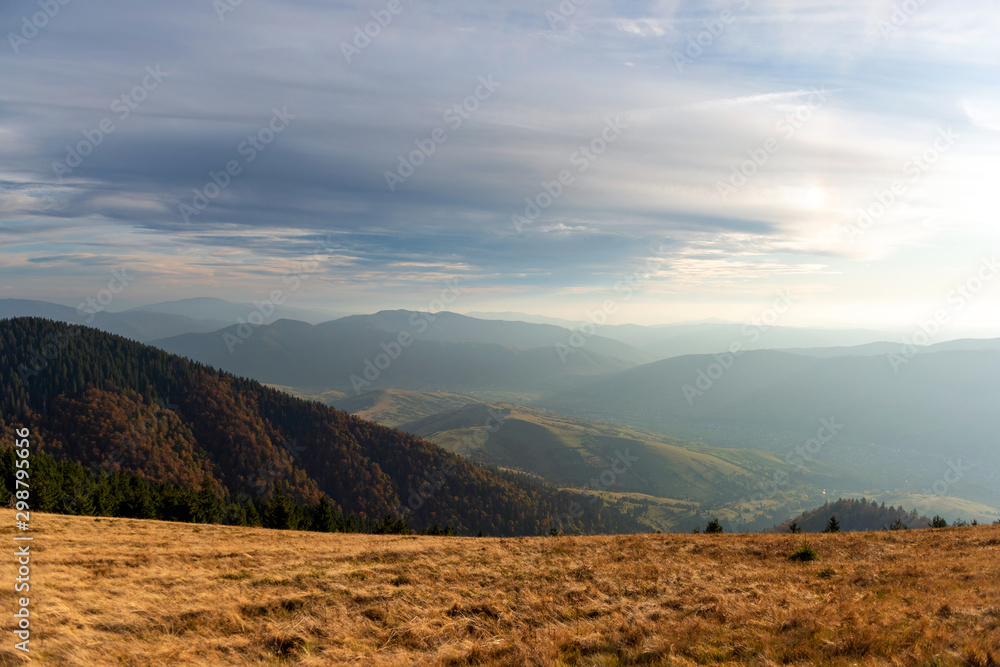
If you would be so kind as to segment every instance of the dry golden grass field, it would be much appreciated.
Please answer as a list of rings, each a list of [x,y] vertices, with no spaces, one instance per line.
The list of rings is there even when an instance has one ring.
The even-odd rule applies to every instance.
[[[665,535],[496,539],[337,535],[33,514],[30,663],[52,665],[577,665],[675,664],[814,665],[997,665],[1000,660],[1000,527],[809,536],[822,561],[793,563],[786,557],[801,544],[801,535]],[[14,556],[7,555],[2,570],[4,629],[0,665],[30,662],[13,647]],[[2,534],[12,555],[14,511],[2,511]]]

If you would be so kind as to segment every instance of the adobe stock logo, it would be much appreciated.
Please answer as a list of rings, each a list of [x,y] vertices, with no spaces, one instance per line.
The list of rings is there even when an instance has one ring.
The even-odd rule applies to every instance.
[[[102,119],[91,129],[80,130],[84,138],[74,145],[70,144],[65,146],[65,157],[62,161],[56,160],[51,163],[53,172],[60,182],[77,168],[81,166],[86,158],[91,155],[104,140],[120,128],[110,116]],[[110,111],[116,115],[119,122],[124,122],[171,74],[163,71],[158,63],[157,65],[144,68],[146,73],[138,84],[112,101],[109,107]]]
[[[363,27],[359,25],[355,26],[353,40],[349,43],[343,40],[339,45],[347,63],[350,64],[355,56],[360,54],[371,45],[373,40],[377,38],[392,22],[394,17],[402,13],[405,9],[400,0],[389,0],[385,9],[371,10],[370,14],[374,20],[367,22]]]
[[[395,171],[385,170],[383,174],[389,190],[393,192],[410,177],[436,153],[439,145],[445,144],[451,137],[445,127],[435,127],[424,139],[417,138],[412,142],[417,148],[406,155],[398,154],[398,165]],[[459,102],[452,105],[442,114],[442,121],[448,125],[452,131],[458,131],[462,126],[483,103],[489,100],[492,96],[503,84],[494,80],[493,74],[478,77],[478,84],[472,93]]]
[[[21,29],[19,33],[8,32],[8,39],[15,54],[20,52],[21,47],[37,36],[40,30],[44,29],[60,12],[63,6],[68,5],[72,0],[38,0],[37,5],[42,11],[35,12],[30,18],[26,15],[22,17]]]
[[[190,204],[181,202],[177,208],[185,223],[190,223],[193,216],[197,216],[202,212],[229,187],[235,177],[241,174],[246,166],[253,162],[275,139],[281,133],[287,129],[290,124],[297,116],[288,112],[286,106],[279,110],[276,106],[272,111],[272,118],[256,132],[247,136],[236,148],[236,152],[243,158],[242,162],[235,159],[229,160],[219,172],[208,171],[209,178],[201,188],[193,188]]]
[[[575,181],[576,176],[569,169],[563,169],[552,182],[541,181],[542,189],[533,197],[526,197],[523,216],[517,213],[511,214],[511,221],[517,233],[521,234],[524,227],[536,221],[549,207],[553,205]],[[598,135],[593,137],[590,142],[580,145],[569,157],[570,164],[575,167],[579,174],[586,172],[622,135],[631,126],[621,120],[621,116],[617,114],[614,118],[606,117],[604,126]]]
[[[682,391],[689,406],[693,407],[696,398],[703,396],[735,365],[736,361],[748,349],[747,344],[740,340],[733,340],[727,351],[713,355],[714,361],[705,368],[697,370],[694,384],[683,384]],[[748,339],[750,344],[756,343],[764,332],[777,324],[781,316],[793,306],[790,290],[779,291],[771,307],[764,310],[759,317],[753,318],[750,324],[744,325],[741,331],[742,336]]]
[[[382,342],[378,345],[383,350],[372,358],[366,358],[361,375],[353,374],[348,378],[356,395],[360,395],[363,389],[372,386],[391,365],[394,361],[400,358],[404,352],[436,319],[435,313],[439,313],[456,300],[461,294],[458,284],[458,279],[445,280],[445,287],[440,294],[440,298],[432,301],[425,312],[413,312],[410,316],[408,322],[415,332],[399,331],[395,340],[388,343]]]
[[[806,463],[813,461],[824,447],[836,439],[845,426],[838,423],[835,417],[821,419],[815,437],[810,438],[787,453],[784,459],[784,463],[796,467],[798,471],[803,472],[807,470]],[[782,469],[774,473],[772,480],[766,481],[761,484],[762,493],[758,494],[756,500],[763,501],[772,499],[780,492],[781,488],[790,485],[790,474]]]
[[[684,50],[673,53],[673,60],[678,72],[683,74],[686,66],[693,64],[699,58],[720,39],[728,27],[735,22],[736,16],[732,9],[724,9],[719,13],[718,18],[708,19],[701,23],[704,29],[695,35],[688,37]],[[750,0],[731,0],[740,11],[749,8]]]

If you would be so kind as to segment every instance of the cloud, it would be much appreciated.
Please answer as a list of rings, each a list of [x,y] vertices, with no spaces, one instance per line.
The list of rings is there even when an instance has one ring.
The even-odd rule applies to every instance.
[[[553,29],[544,13],[560,3],[411,3],[347,62],[343,49],[371,19],[372,5],[356,1],[262,0],[242,3],[220,20],[211,3],[193,0],[141,7],[123,0],[97,0],[68,6],[18,52],[0,52],[0,220],[5,232],[0,270],[9,285],[17,277],[38,296],[104,275],[87,257],[120,258],[159,273],[172,290],[208,287],[229,293],[262,288],[289,264],[311,256],[311,246],[334,233],[340,246],[323,265],[322,282],[331,299],[349,289],[376,306],[391,305],[402,285],[420,291],[451,271],[467,276],[478,293],[585,291],[636,262],[651,239],[670,238],[671,273],[762,284],[783,271],[814,270],[833,285],[843,272],[823,269],[836,257],[879,261],[909,253],[966,225],[984,225],[987,207],[974,187],[992,168],[999,123],[992,90],[993,36],[1000,19],[986,8],[927,6],[886,39],[877,28],[892,7],[858,0],[845,3],[632,1],[615,5],[585,3]],[[970,138],[907,194],[906,205],[861,247],[837,238],[839,227],[898,175],[904,161],[948,123],[968,132]],[[727,202],[719,198],[717,185],[771,137],[781,149]],[[520,235],[510,219],[565,169],[575,182]],[[672,57],[727,8],[735,17],[682,74]],[[582,171],[573,156],[599,138],[608,117],[628,117],[629,128]],[[286,109],[296,118],[251,159],[240,149],[266,129],[275,108]],[[788,137],[778,125],[825,85],[831,99]],[[185,216],[179,208],[207,189],[234,160],[240,168],[201,211]],[[151,66],[170,74],[125,113],[119,101],[142,86]],[[385,178],[416,153],[422,163],[391,192]],[[9,2],[0,7],[0,24],[16,31],[25,6]],[[741,259],[698,259],[707,238]],[[948,227],[919,225],[921,219],[959,209],[963,216]],[[62,178],[52,167],[75,151],[88,153]],[[481,77],[492,77],[503,85],[481,100]],[[98,132],[106,119],[115,129]]]
[[[623,32],[642,37],[661,37],[665,35],[667,31],[658,20],[645,18],[636,20],[630,19],[619,19],[615,21],[616,27]]]
[[[993,100],[986,101],[978,100],[962,100],[962,107],[965,112],[973,123],[978,126],[993,131],[1000,131],[1000,102]]]

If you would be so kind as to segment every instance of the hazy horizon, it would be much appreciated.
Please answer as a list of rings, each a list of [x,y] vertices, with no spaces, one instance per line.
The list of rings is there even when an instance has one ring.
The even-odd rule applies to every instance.
[[[749,322],[786,290],[796,305],[781,316],[780,325],[911,329],[944,309],[947,333],[1000,331],[999,295],[992,283],[997,236],[990,187],[1000,153],[1000,102],[995,85],[997,13],[986,3],[896,5],[878,0],[835,3],[649,1],[624,5],[514,2],[482,6],[343,3],[335,6],[292,0],[231,4],[187,1],[143,8],[117,0],[64,5],[40,28],[31,24],[35,3],[5,3],[0,12],[8,43],[0,52],[0,137],[5,149],[0,159],[0,297],[73,300],[102,290],[117,269],[136,275],[110,308],[209,294],[244,303],[284,289],[291,305],[363,312],[392,308],[426,309],[450,280],[461,286],[454,311],[528,311],[578,321],[610,299],[618,306],[614,322],[648,324],[717,318]]]
[[[567,318],[553,313],[514,311],[486,311],[446,307],[440,308],[441,302],[433,300],[423,307],[404,305],[354,310],[334,304],[326,304],[311,302],[294,302],[285,300],[285,306],[293,309],[321,313],[330,313],[330,320],[353,315],[369,315],[383,311],[448,312],[480,319],[513,320],[540,323],[552,320],[561,325],[581,324],[594,321],[602,308],[596,308],[574,319],[572,310],[567,311]],[[710,316],[698,319],[657,320],[649,319],[625,320],[620,311],[613,314],[600,326],[635,325],[646,327],[662,327],[705,324],[764,324],[760,312],[741,320]],[[843,330],[871,330],[904,335],[911,334],[920,329],[908,323],[880,326],[874,325],[814,322],[807,324],[796,323],[791,317],[786,321],[777,321],[771,326],[806,329]],[[933,336],[928,343],[941,342],[963,338],[1000,338],[1000,327],[942,329]],[[119,313],[152,305],[204,298],[219,299],[233,303],[248,303],[252,306],[253,302],[241,302],[214,296],[195,296],[161,301],[126,302],[117,298],[109,308],[98,308],[109,313]],[[86,297],[70,298],[44,298],[34,300],[75,308],[86,302]],[[83,308],[83,312],[89,314],[95,302]],[[782,315],[772,310],[771,317]],[[25,297],[3,297],[20,299]],[[293,315],[287,319],[297,319]]]

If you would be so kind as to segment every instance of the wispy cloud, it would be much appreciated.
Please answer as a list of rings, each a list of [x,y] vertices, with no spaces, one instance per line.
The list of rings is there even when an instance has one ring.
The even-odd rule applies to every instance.
[[[1000,147],[994,44],[1000,16],[986,5],[926,5],[888,33],[893,3],[843,2],[645,0],[614,5],[586,2],[554,24],[546,14],[561,5],[531,2],[410,4],[348,63],[341,49],[371,17],[370,4],[266,0],[242,3],[221,22],[211,3],[195,0],[143,6],[121,0],[71,3],[19,52],[0,50],[0,268],[6,295],[68,294],[102,278],[107,258],[141,265],[150,279],[129,289],[136,298],[215,293],[245,301],[287,265],[310,257],[311,245],[333,233],[339,240],[309,298],[329,303],[348,298],[374,308],[402,305],[448,274],[464,274],[481,310],[496,310],[488,299],[531,292],[536,304],[599,293],[607,278],[637,263],[650,239],[672,238],[661,282],[758,292],[783,279],[803,280],[865,300],[906,298],[914,288],[897,275],[933,276],[937,267],[924,251],[936,246],[942,262],[959,263],[971,236],[982,246],[997,241],[989,195]],[[837,231],[944,126],[954,127],[964,138],[861,243],[850,243]],[[607,116],[628,115],[631,125],[522,236],[511,230],[510,213],[573,164],[572,155],[597,137]],[[450,136],[396,192],[387,192],[383,175],[442,126]],[[727,202],[717,197],[717,186],[773,136],[781,149]],[[235,159],[242,168],[202,212],[186,221],[177,208]],[[239,148],[265,127],[274,107],[287,108],[297,119],[250,162]],[[672,58],[727,9],[734,18],[682,75]],[[445,113],[473,93],[480,77],[493,75],[504,86],[451,131]],[[788,139],[778,125],[824,86],[831,99]],[[125,115],[118,104],[157,65],[170,77]],[[31,2],[0,5],[0,25],[16,32]],[[52,167],[85,142],[92,144],[82,163],[61,179]],[[850,262],[883,268],[887,290],[872,291]]]

